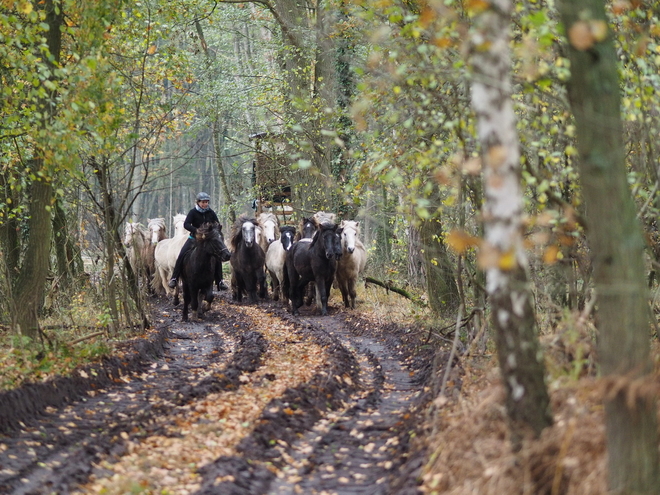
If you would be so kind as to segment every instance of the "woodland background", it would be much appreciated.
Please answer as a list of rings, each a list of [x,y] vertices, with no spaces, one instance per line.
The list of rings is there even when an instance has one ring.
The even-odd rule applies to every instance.
[[[547,335],[569,314],[593,309],[595,242],[588,243],[588,232],[607,231],[610,215],[624,208],[607,188],[601,190],[602,209],[589,211],[578,169],[585,156],[576,140],[581,128],[567,87],[577,71],[602,60],[594,44],[611,46],[615,71],[624,175],[635,209],[633,223],[644,230],[644,271],[638,277],[645,303],[636,330],[645,342],[656,338],[660,244],[657,222],[660,206],[658,157],[660,64],[660,13],[656,4],[631,0],[575,2],[576,16],[592,30],[567,40],[568,15],[555,0],[506,3],[481,0],[380,1],[295,0],[269,1],[149,0],[145,1],[1,0],[0,5],[0,251],[0,315],[9,335],[48,340],[40,326],[48,316],[66,314],[70,323],[79,300],[93,298],[98,322],[112,335],[149,323],[145,295],[124,260],[123,223],[188,212],[196,192],[206,191],[226,227],[257,198],[268,199],[276,192],[255,181],[254,163],[261,152],[291,192],[294,220],[322,209],[361,220],[363,238],[370,252],[369,274],[387,283],[408,289],[430,328],[443,328],[462,315],[460,346],[489,345],[486,269],[507,267],[506,252],[493,261],[483,247],[484,163],[472,101],[478,53],[490,50],[489,43],[475,44],[482,14],[505,11],[510,32],[508,73],[519,146],[523,236],[536,330]],[[575,52],[592,56],[576,68]],[[611,234],[614,243],[626,244],[628,239]]]

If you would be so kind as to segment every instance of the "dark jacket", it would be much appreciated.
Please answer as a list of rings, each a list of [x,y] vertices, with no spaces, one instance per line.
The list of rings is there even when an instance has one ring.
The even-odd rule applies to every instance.
[[[216,214],[213,210],[209,208],[203,212],[198,211],[197,208],[192,208],[189,212],[184,222],[184,228],[190,232],[193,237],[197,229],[203,224],[207,222],[213,222],[220,223],[218,218]]]

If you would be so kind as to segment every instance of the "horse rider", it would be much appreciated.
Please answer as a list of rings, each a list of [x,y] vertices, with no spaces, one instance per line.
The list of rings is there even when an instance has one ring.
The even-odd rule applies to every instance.
[[[199,192],[196,197],[196,205],[188,213],[184,222],[184,228],[190,232],[188,239],[181,249],[176,262],[172,276],[168,283],[169,288],[175,288],[181,273],[183,264],[183,260],[187,252],[194,247],[196,242],[194,236],[197,229],[203,224],[207,222],[211,222],[220,223],[216,213],[209,207],[210,195],[205,192]],[[227,286],[222,279],[222,264],[220,262],[216,264],[216,281],[219,290],[226,290]]]

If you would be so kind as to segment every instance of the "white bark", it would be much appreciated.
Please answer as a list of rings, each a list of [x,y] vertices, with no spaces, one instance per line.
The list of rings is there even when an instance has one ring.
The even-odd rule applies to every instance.
[[[483,215],[485,231],[485,241],[481,252],[487,277],[486,286],[492,311],[500,368],[507,395],[506,404],[514,447],[518,447],[522,438],[531,433],[536,436],[552,422],[549,407],[549,399],[544,381],[544,366],[540,357],[531,292],[526,276],[527,264],[522,233],[523,198],[520,182],[520,153],[511,93],[509,31],[511,4],[510,0],[492,0],[489,8],[475,16],[475,23],[471,37],[473,78],[472,91],[472,104],[476,115],[478,136],[481,146],[484,180],[484,198]]]

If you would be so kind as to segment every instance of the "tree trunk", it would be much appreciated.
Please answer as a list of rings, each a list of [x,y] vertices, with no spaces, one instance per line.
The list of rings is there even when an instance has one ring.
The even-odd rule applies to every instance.
[[[54,210],[53,221],[54,245],[57,264],[57,274],[58,282],[67,288],[73,281],[83,270],[83,266],[79,248],[72,238],[67,221],[65,212],[60,201],[56,199],[54,203],[53,212]]]
[[[16,173],[10,169],[0,171],[0,188],[6,203],[3,209],[3,220],[0,224],[0,244],[4,257],[5,264],[2,267],[8,277],[7,284],[13,285],[14,278],[19,267],[20,257],[20,244],[19,233],[20,225],[18,220],[15,215],[11,213],[15,206],[20,205],[19,195],[11,186],[12,181],[16,179],[12,176]]]
[[[471,40],[473,45],[472,64],[474,75],[472,90],[472,104],[477,117],[478,135],[481,146],[484,169],[484,202],[485,241],[480,253],[481,265],[486,269],[488,294],[490,299],[499,363],[506,392],[506,405],[513,447],[518,448],[523,438],[530,436],[537,437],[543,429],[552,423],[547,389],[544,380],[545,370],[539,347],[532,295],[526,273],[527,265],[522,236],[522,193],[520,183],[520,152],[511,97],[509,34],[511,4],[509,0],[494,0],[489,6],[475,17],[475,28]]]
[[[48,91],[37,103],[37,107],[42,116],[41,128],[35,131],[36,142],[33,159],[31,164],[32,174],[36,177],[30,186],[28,233],[24,258],[19,270],[13,290],[13,324],[25,335],[33,339],[38,336],[38,313],[43,303],[44,289],[48,273],[51,238],[51,204],[53,197],[53,187],[44,163],[42,149],[44,145],[39,143],[39,134],[50,126],[57,110],[55,91]],[[62,38],[61,27],[64,20],[64,13],[61,5],[53,0],[46,0],[42,7],[45,13],[44,21],[49,27],[45,34],[46,42],[50,56],[46,59],[53,70],[59,66]]]
[[[229,211],[230,222],[233,224],[236,219],[236,212],[235,203],[229,187],[227,177],[225,172],[223,156],[226,137],[226,126],[222,127],[220,123],[221,117],[216,108],[212,120],[212,140],[215,153],[215,162],[219,177],[225,204]],[[213,63],[200,21],[195,19],[195,24],[197,33],[209,67]],[[228,121],[229,116],[225,114],[224,122]]]
[[[628,386],[618,388],[616,394],[606,396],[605,405],[610,491],[616,494],[660,494],[660,479],[658,467],[657,399],[654,393],[655,386],[647,387],[644,392],[636,392],[630,387],[643,382],[653,383],[653,364],[649,357],[650,335],[648,305],[644,266],[644,242],[627,182],[619,84],[616,53],[602,0],[581,0],[575,2],[561,1],[561,13],[569,40],[569,55],[572,75],[569,85],[569,96],[576,122],[581,185],[586,205],[587,235],[592,254],[594,279],[598,300],[599,356],[603,375],[618,384],[624,381]]]
[[[35,180],[32,184],[30,190],[30,216],[28,222],[28,235],[27,246],[23,263],[13,289],[14,301],[13,315],[15,324],[22,334],[34,339],[38,336],[38,314],[43,302],[44,290],[49,268],[49,259],[51,235],[51,220],[50,207],[53,195],[51,183],[44,180]],[[42,165],[35,164],[35,170],[39,169]]]

